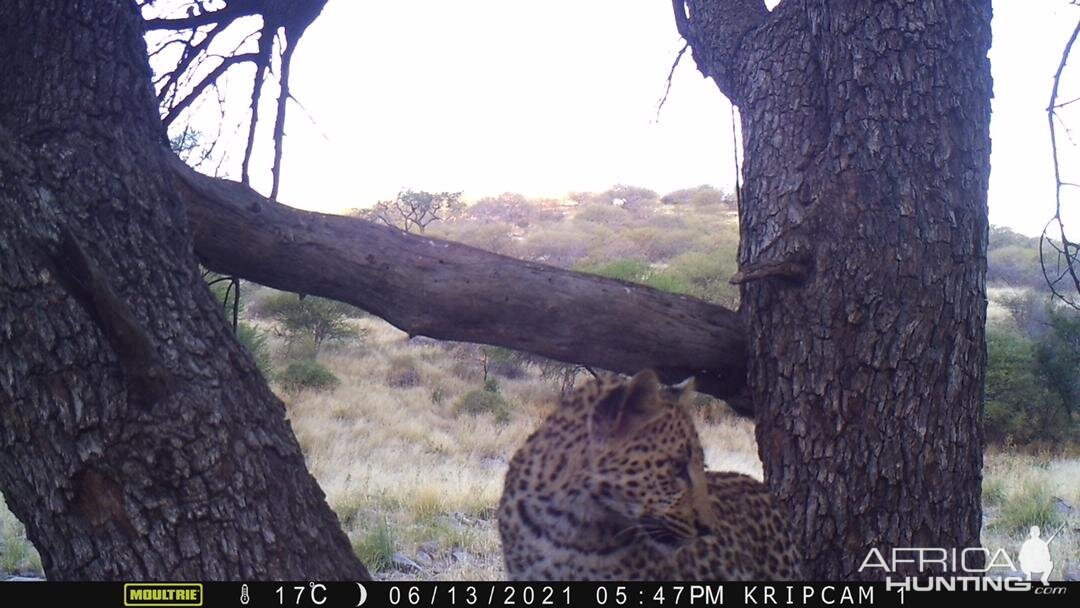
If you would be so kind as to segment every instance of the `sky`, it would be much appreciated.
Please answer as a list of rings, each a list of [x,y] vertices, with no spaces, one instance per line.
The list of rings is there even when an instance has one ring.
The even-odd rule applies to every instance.
[[[280,201],[297,207],[328,212],[369,205],[405,189],[462,191],[471,199],[513,191],[534,196],[560,196],[572,191],[602,191],[617,183],[644,186],[660,192],[707,183],[731,191],[735,180],[731,106],[713,83],[700,75],[688,52],[675,72],[669,97],[658,119],[656,109],[681,41],[675,29],[670,3],[659,0],[486,0],[383,2],[331,0],[297,47],[291,70],[292,103],[287,122]],[[1035,236],[1053,214],[1054,187],[1045,108],[1062,49],[1080,13],[1065,0],[995,0],[991,57],[994,82],[989,220]],[[264,140],[255,186],[269,192],[268,140]],[[1063,133],[1058,146],[1069,148],[1066,169],[1080,164],[1080,158]],[[243,99],[249,77],[236,79],[230,93]],[[1080,105],[1071,106],[1070,126],[1080,129]],[[1068,72],[1080,83],[1080,51]],[[1070,202],[1080,223],[1080,199]]]

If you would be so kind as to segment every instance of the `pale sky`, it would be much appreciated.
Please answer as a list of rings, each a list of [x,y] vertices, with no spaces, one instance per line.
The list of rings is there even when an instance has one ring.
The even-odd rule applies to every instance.
[[[289,107],[280,201],[298,207],[328,212],[368,205],[403,188],[462,191],[471,199],[507,192],[557,196],[576,190],[601,191],[618,182],[642,186],[661,192],[706,183],[731,191],[734,179],[730,105],[713,83],[700,76],[688,52],[677,70],[668,101],[656,123],[656,103],[662,95],[670,66],[682,42],[675,30],[670,2],[659,0],[486,0],[382,2],[331,0],[298,46],[292,65],[292,92],[304,107]],[[995,93],[991,131],[993,146],[989,200],[991,221],[1035,236],[1053,213],[1053,189],[1046,114],[1052,75],[1080,10],[1065,0],[996,0],[991,59]],[[1063,169],[1080,183],[1076,147]],[[251,77],[244,73],[229,93],[244,98]],[[268,163],[262,163],[255,185],[268,192]],[[1070,106],[1072,127],[1080,134],[1080,105]],[[1080,83],[1080,47],[1069,73]],[[1074,192],[1071,204],[1080,227],[1080,201]],[[1075,97],[1080,88],[1074,84],[1061,94],[1064,99]],[[263,159],[268,158],[268,140],[263,140]],[[1063,133],[1058,146],[1071,147]]]

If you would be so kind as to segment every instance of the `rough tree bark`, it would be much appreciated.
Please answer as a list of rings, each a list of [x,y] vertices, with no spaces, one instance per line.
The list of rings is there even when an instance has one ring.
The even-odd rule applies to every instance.
[[[323,494],[307,470],[281,403],[269,390],[246,353],[238,346],[199,274],[181,201],[169,188],[166,140],[150,84],[142,21],[133,3],[124,1],[14,0],[0,3],[0,193],[0,486],[11,510],[25,524],[50,579],[341,579],[368,578]]]
[[[839,3],[810,0],[784,0],[771,14],[760,0],[674,0],[677,25],[691,46],[697,64],[741,110],[745,163],[740,215],[740,265],[743,272],[742,304],[749,338],[749,387],[757,414],[757,439],[768,482],[790,509],[800,533],[810,575],[830,579],[864,578],[856,571],[869,550],[897,547],[966,547],[979,545],[985,300],[986,192],[989,170],[990,2],[855,0]]]
[[[663,382],[675,383],[694,375],[699,390],[728,399],[733,408],[748,415],[752,413],[738,395],[745,382],[745,339],[740,321],[732,311],[694,298],[661,292],[651,288],[514,259],[443,240],[407,234],[399,230],[354,218],[301,211],[268,201],[244,185],[199,174],[176,159],[171,163],[175,185],[191,218],[196,254],[207,268],[277,288],[349,302],[384,319],[412,335],[505,346],[555,359],[630,374],[647,367],[657,370]]]

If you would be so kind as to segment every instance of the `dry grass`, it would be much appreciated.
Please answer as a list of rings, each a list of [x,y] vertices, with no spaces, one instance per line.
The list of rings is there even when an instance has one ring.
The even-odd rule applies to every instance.
[[[1065,573],[1074,578],[1080,575],[1080,459],[1059,457],[1054,455],[1029,455],[1012,453],[988,452],[985,461],[983,486],[984,518],[982,536],[982,544],[992,551],[1003,547],[1015,562],[1022,542],[1027,539],[1030,526],[1037,525],[1043,530],[1042,539],[1046,539],[1060,527],[1064,527],[1049,545],[1054,564],[1053,580],[1060,580]]]
[[[355,322],[368,331],[366,339],[325,349],[319,360],[342,380],[338,389],[327,392],[303,391],[285,396],[291,423],[304,450],[309,468],[319,481],[357,552],[378,578],[395,579],[485,580],[503,578],[502,562],[494,515],[508,458],[556,402],[556,385],[541,380],[532,368],[519,380],[498,379],[500,393],[509,404],[509,419],[501,424],[492,414],[454,414],[454,403],[463,395],[484,386],[479,360],[428,340],[413,340],[380,320],[368,318]],[[1060,522],[1071,522],[1050,547],[1056,562],[1074,572],[1080,563],[1080,536],[1075,530],[1080,514],[1063,514],[1064,505],[1080,505],[1080,458],[1026,456],[994,452],[987,455],[984,483],[985,521],[982,543],[992,550],[1003,546],[1014,558],[1031,522],[1052,530]],[[700,411],[698,423],[710,469],[739,471],[761,478],[751,422],[715,413],[706,408]],[[0,503],[0,572],[40,572],[40,562],[15,519]],[[276,366],[286,364],[279,339],[274,339]]]

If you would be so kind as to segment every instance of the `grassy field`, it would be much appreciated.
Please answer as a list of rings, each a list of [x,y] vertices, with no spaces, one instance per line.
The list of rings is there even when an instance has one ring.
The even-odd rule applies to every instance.
[[[375,318],[352,321],[367,332],[365,338],[325,348],[319,360],[343,381],[332,391],[283,392],[292,425],[305,451],[309,467],[320,482],[359,555],[378,577],[386,579],[500,579],[503,574],[494,514],[508,458],[557,400],[558,384],[540,377],[537,367],[525,365],[517,379],[495,377],[507,410],[473,413],[461,406],[461,399],[484,384],[483,367],[474,348],[445,346],[428,340],[415,340]],[[1080,517],[1064,512],[1069,505],[1080,505],[1080,459],[992,452],[987,455],[984,484],[986,512],[983,542],[991,550],[1004,546],[1014,557],[1032,522],[1050,529],[1069,520],[1074,528]],[[697,418],[710,468],[762,475],[750,422],[726,414],[722,405],[705,400]],[[40,561],[13,515],[0,507],[0,572],[29,574],[40,573]],[[1080,568],[1080,536],[1068,525],[1051,546],[1055,561],[1072,572]],[[276,337],[271,345],[280,368],[284,349]]]

